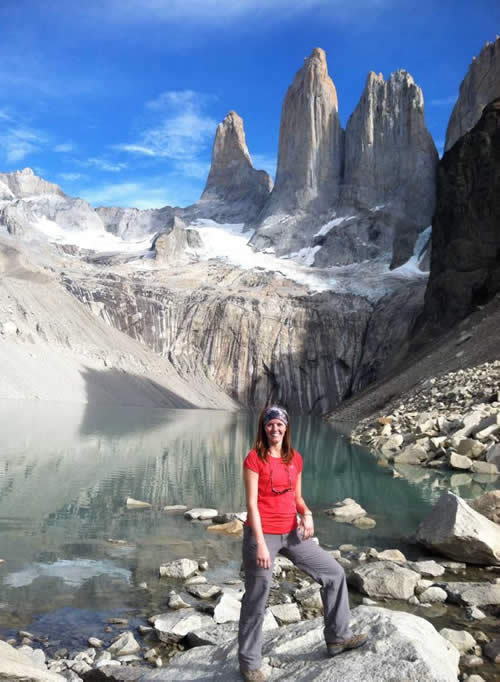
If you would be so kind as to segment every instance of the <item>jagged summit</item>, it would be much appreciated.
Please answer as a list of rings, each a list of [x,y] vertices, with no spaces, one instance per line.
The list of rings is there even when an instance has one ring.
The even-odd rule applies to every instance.
[[[16,198],[22,198],[47,194],[66,196],[58,185],[49,182],[36,175],[31,168],[26,168],[10,173],[0,173],[0,200],[10,200]]]
[[[239,215],[239,220],[249,220],[255,217],[261,210],[272,188],[272,178],[264,171],[254,169],[247,146],[242,118],[234,111],[230,111],[217,128],[212,154],[211,166],[207,181],[198,206],[202,207],[203,203],[215,203],[211,212],[217,219],[224,220]],[[203,208],[205,214],[207,210],[206,204]]]
[[[477,58],[474,58],[461,84],[458,98],[449,120],[446,136],[445,151],[449,150],[460,137],[473,128],[480,118],[484,107],[491,101],[500,96],[500,36],[496,36],[495,42],[486,42]]]
[[[342,199],[344,205],[366,208],[390,204],[393,212],[410,217],[420,228],[430,224],[435,202],[435,189],[438,154],[431,136],[425,125],[423,94],[411,75],[403,68],[390,75],[386,82],[381,73],[370,72],[359,102],[346,126],[345,145],[345,164]]]
[[[343,134],[338,115],[338,101],[335,86],[328,74],[325,50],[316,47],[297,73],[285,96],[282,110],[276,183],[263,217],[279,211],[290,213],[302,209],[321,210],[335,199],[338,193],[343,153]]]

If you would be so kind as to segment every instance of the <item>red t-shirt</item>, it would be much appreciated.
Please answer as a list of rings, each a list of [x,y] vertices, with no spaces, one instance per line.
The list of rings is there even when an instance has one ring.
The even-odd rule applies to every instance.
[[[257,502],[261,520],[263,533],[272,534],[284,534],[294,530],[297,526],[296,498],[295,493],[298,475],[302,472],[303,464],[301,455],[294,449],[294,456],[288,465],[283,462],[281,458],[274,458],[268,455],[266,461],[262,461],[255,450],[250,450],[244,461],[244,466],[258,474],[258,497]],[[279,491],[288,489],[292,489],[282,494],[277,494],[272,490]]]

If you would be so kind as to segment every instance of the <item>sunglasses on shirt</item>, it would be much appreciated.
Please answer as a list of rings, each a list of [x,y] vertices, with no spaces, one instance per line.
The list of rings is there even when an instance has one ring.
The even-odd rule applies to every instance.
[[[291,475],[289,467],[287,467],[287,469],[289,480],[289,487],[282,490],[275,490],[274,486],[273,485],[273,478],[272,469],[270,473],[270,478],[271,490],[273,494],[279,495],[292,491],[292,484]]]

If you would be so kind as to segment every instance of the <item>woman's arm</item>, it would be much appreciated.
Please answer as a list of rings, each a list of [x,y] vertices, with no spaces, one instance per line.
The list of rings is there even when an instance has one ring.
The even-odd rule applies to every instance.
[[[267,569],[270,568],[270,555],[267,547],[262,529],[262,525],[257,503],[258,493],[258,473],[244,467],[244,480],[246,496],[248,517],[248,522],[256,540],[257,544],[257,566]]]
[[[310,510],[307,506],[302,496],[302,473],[300,472],[297,477],[296,492],[296,507],[297,511],[301,516],[301,521],[300,525],[303,530],[303,535],[304,539],[308,539],[314,536],[314,525],[312,512]]]

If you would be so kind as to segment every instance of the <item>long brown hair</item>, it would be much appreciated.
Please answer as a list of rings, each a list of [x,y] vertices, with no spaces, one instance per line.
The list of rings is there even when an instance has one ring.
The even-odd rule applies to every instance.
[[[261,460],[266,461],[267,457],[267,453],[269,449],[269,445],[264,424],[264,414],[268,408],[266,405],[261,412],[259,417],[257,433],[254,444],[254,449]],[[294,451],[292,447],[291,432],[291,426],[289,421],[283,438],[281,450],[281,458],[284,463],[289,464],[294,456]]]

